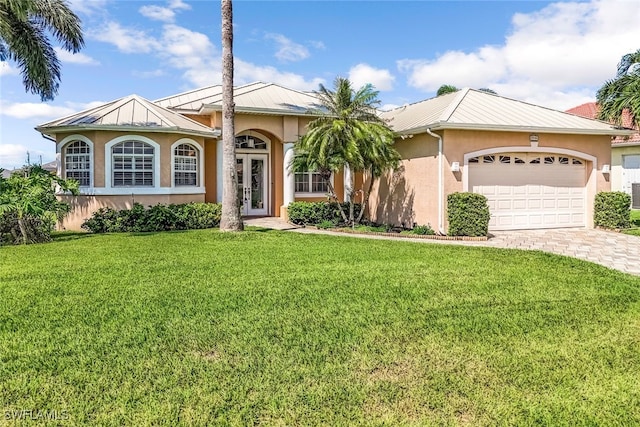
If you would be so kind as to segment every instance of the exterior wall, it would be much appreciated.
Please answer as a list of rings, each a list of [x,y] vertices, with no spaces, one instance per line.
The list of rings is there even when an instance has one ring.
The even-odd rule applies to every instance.
[[[106,144],[116,138],[124,136],[140,136],[148,138],[160,145],[160,153],[156,153],[156,162],[159,162],[160,167],[159,186],[162,188],[170,188],[172,184],[171,157],[171,145],[180,139],[187,138],[192,140],[199,144],[205,152],[201,153],[206,159],[205,138],[178,134],[164,133],[142,132],[137,133],[129,132],[103,131],[91,131],[87,132],[70,132],[56,135],[58,144],[70,135],[82,135],[92,141],[93,145],[93,172],[94,188],[105,188],[105,178],[106,168],[105,148]],[[64,155],[61,155],[60,163],[61,170],[65,171]],[[131,189],[136,192],[144,191],[147,189]],[[174,191],[178,192],[181,190],[177,189]]]
[[[205,179],[204,177],[205,191],[205,201],[211,203],[216,203],[217,199],[217,175],[216,171],[217,159],[217,139],[206,140],[205,146],[204,161],[204,171]]]
[[[411,228],[415,222],[420,225],[429,224],[435,229],[437,225],[437,197],[438,193],[437,176],[438,140],[426,134],[419,134],[409,139],[397,139],[395,146],[402,158],[400,167],[397,171],[388,173],[375,182],[370,197],[369,215],[372,220],[379,223],[392,224]]]
[[[461,130],[448,130],[441,133],[443,140],[444,226],[446,230],[446,195],[456,192],[466,191],[465,179],[468,183],[467,168],[464,164],[466,154],[482,150],[509,151],[514,148],[523,150],[553,152],[557,149],[571,150],[595,157],[595,162],[587,161],[587,224],[592,225],[593,201],[596,193],[600,191],[609,191],[610,187],[608,176],[600,171],[603,164],[611,164],[610,136],[538,134],[539,140],[534,148],[529,140],[529,133]],[[430,224],[435,230],[438,222],[438,140],[426,134],[419,134],[412,138],[396,141],[396,147],[403,158],[401,169],[395,173],[390,173],[375,184],[371,199],[370,213],[373,220],[377,222],[408,226],[414,224]],[[451,167],[452,162],[460,162],[460,172],[452,172]]]
[[[611,150],[611,191],[623,191],[622,173],[623,165],[623,156],[628,155],[640,155],[640,145],[635,146],[619,147],[613,146]]]
[[[61,225],[61,229],[72,230],[80,230],[82,223],[96,211],[101,208],[107,207],[118,210],[131,208],[134,202],[140,203],[146,206],[152,206],[158,204],[177,204],[193,202],[204,202],[204,194],[185,195],[177,194],[175,195],[129,195],[107,196],[87,196],[83,195],[75,197],[71,196],[58,196],[60,200],[68,202],[73,208],[71,212]]]

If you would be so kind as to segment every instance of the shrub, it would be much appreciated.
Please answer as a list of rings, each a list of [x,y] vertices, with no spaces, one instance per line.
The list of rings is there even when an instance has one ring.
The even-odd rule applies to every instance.
[[[486,196],[478,194],[465,192],[467,193],[453,193],[447,196],[447,209],[449,225],[448,235],[453,236],[486,236],[488,233],[488,225],[490,218],[490,214]]]
[[[110,208],[102,208],[93,213],[93,215],[82,224],[82,228],[94,233],[117,232],[139,232],[162,231],[212,228],[218,226],[220,222],[221,208],[220,204],[202,203],[175,204],[169,205],[158,204],[147,209],[135,202],[132,208],[118,211]]]
[[[620,229],[629,228],[631,224],[631,196],[623,192],[600,192],[595,196],[594,211],[594,222],[595,226],[612,229]]]
[[[423,235],[435,235],[435,232],[429,224],[426,225],[419,225],[415,226],[412,230],[408,230],[410,234]]]
[[[289,221],[298,225],[316,225],[326,221],[332,222],[336,225],[344,225],[344,221],[340,213],[337,202],[300,202],[289,203],[288,210]],[[358,216],[361,208],[361,204],[355,204],[354,207],[355,216]],[[343,208],[347,213],[349,208],[348,203],[342,203]]]

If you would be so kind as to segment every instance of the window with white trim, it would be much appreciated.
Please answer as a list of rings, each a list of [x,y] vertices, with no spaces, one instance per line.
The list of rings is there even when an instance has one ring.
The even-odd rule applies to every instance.
[[[198,150],[193,145],[184,143],[177,146],[174,150],[174,180],[175,186],[198,186],[198,177],[199,173],[198,166]]]
[[[329,182],[323,178],[321,174],[317,172],[297,172],[295,175],[295,193],[312,193],[325,194],[329,192]]]
[[[73,179],[77,181],[81,187],[89,187],[91,184],[91,175],[90,160],[91,152],[90,147],[85,141],[77,140],[66,145],[64,152],[65,178],[68,179]]]
[[[155,150],[153,146],[147,143],[140,141],[131,140],[118,143],[112,147],[112,187],[154,187],[154,174]]]

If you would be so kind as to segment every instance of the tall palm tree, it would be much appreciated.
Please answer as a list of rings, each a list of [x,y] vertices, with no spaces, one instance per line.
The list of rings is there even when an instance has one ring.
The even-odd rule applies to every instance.
[[[344,221],[351,225],[361,219],[366,206],[373,181],[386,171],[397,166],[400,157],[393,146],[394,134],[387,124],[378,116],[376,108],[380,103],[377,91],[370,85],[366,85],[358,90],[353,89],[348,79],[337,77],[334,82],[334,89],[330,90],[321,84],[316,94],[324,110],[316,112],[320,116],[308,124],[308,132],[299,140],[291,168],[296,172],[311,171],[318,172],[328,184],[330,196],[339,201],[330,180],[331,175],[347,167],[353,172],[367,173],[370,178],[369,190],[365,195],[363,207],[357,219],[354,214],[354,173],[350,174],[351,180],[348,186],[349,216],[339,207]]]
[[[233,98],[233,76],[234,72],[233,51],[233,17],[231,0],[222,0],[221,4],[222,24],[222,114],[223,160],[223,182],[222,209],[220,227],[220,231],[240,231],[244,228],[240,213],[240,206],[237,189],[238,181],[236,166],[234,112],[235,106]]]
[[[39,95],[43,101],[52,100],[57,94],[60,82],[60,63],[48,37],[50,33],[62,46],[65,50],[76,53],[84,46],[80,18],[70,9],[65,0],[0,0],[0,60],[4,61],[8,59],[17,63],[21,73],[26,91]]]
[[[631,125],[637,127],[640,120],[640,49],[636,52],[624,55],[618,65],[616,77],[608,81],[597,91],[596,98],[599,109],[598,118],[610,122],[623,126],[623,118],[626,114],[631,120]]]

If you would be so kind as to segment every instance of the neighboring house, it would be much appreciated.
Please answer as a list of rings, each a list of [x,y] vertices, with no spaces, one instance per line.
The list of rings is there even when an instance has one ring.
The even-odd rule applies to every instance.
[[[43,169],[48,171],[52,173],[57,173],[57,161],[54,161],[46,163],[40,165]],[[3,170],[2,172],[2,176],[3,178],[7,178],[11,176],[14,172],[17,172],[23,170],[23,168],[18,168],[20,169],[9,170]]]
[[[475,191],[488,196],[492,215],[491,229],[502,229],[564,227],[591,227],[594,193],[611,188],[601,166],[611,164],[610,138],[631,133],[607,124],[474,90],[465,90],[424,101],[381,114],[400,135],[396,145],[404,159],[400,170],[383,178],[372,194],[371,218],[375,221],[409,226],[428,223],[443,230],[446,226],[446,196],[454,191]],[[133,95],[39,126],[35,129],[56,142],[60,175],[80,180],[82,195],[72,200],[76,210],[64,225],[68,228],[78,228],[84,218],[100,207],[124,208],[136,201],[146,205],[195,201],[220,201],[222,193],[221,86],[211,86],[152,101]],[[286,207],[294,200],[326,200],[327,186],[317,173],[289,174],[287,166],[293,155],[293,148],[320,107],[314,95],[266,83],[254,83],[235,88],[237,169],[244,216],[286,216]],[[340,199],[344,198],[344,173],[339,173],[331,179]],[[356,188],[362,188],[362,178],[356,175]]]
[[[630,136],[619,136],[612,139],[611,150],[612,148],[611,175],[611,187],[613,191],[624,191],[632,196],[632,206],[637,209],[640,209],[640,134],[637,127],[635,127],[636,132]],[[569,113],[588,118],[596,119],[598,112],[598,108],[596,102],[590,102],[572,108],[566,111]],[[623,115],[623,126],[632,128],[632,120],[628,113]]]

